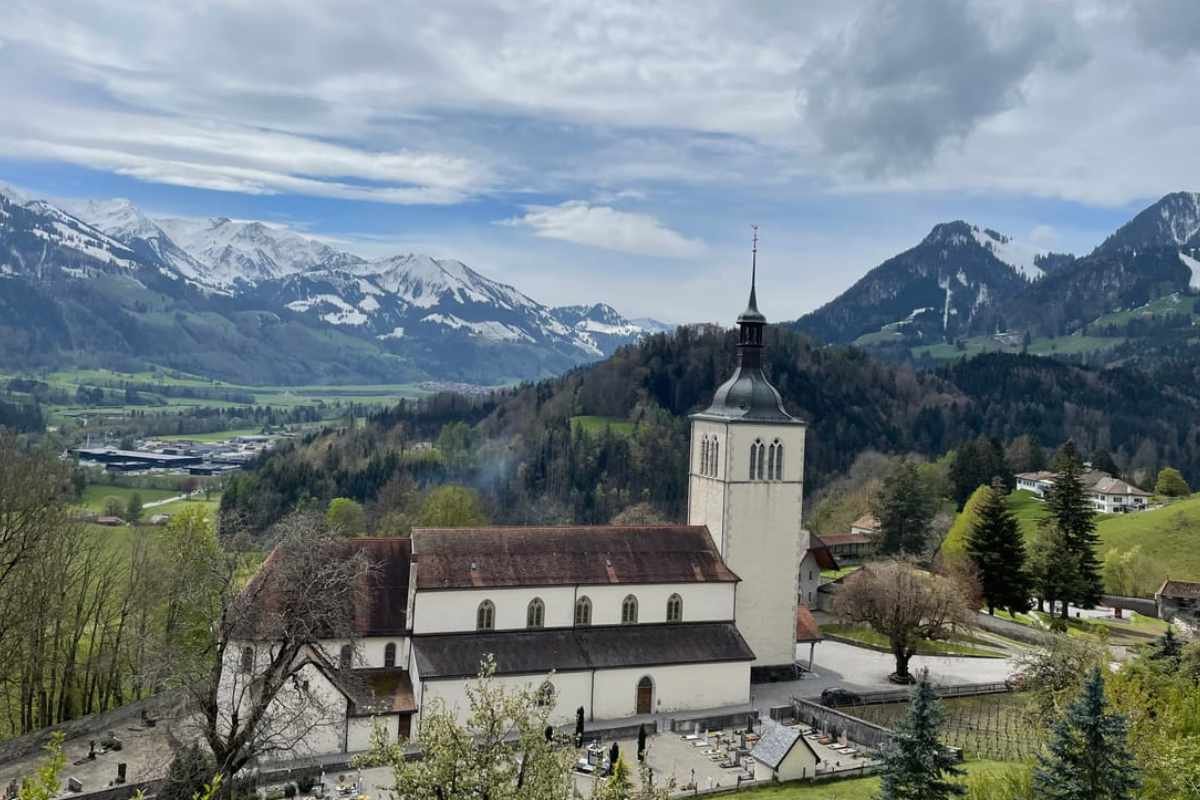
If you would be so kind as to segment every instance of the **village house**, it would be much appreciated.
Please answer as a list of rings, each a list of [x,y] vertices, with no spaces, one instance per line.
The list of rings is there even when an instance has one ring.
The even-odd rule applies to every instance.
[[[688,525],[434,528],[415,528],[410,539],[354,539],[346,543],[347,556],[362,550],[379,568],[353,610],[357,644],[329,640],[296,664],[292,690],[319,697],[326,718],[305,733],[302,749],[310,754],[365,750],[374,725],[379,724],[390,738],[415,736],[423,710],[439,702],[463,719],[468,712],[467,691],[486,656],[494,659],[498,683],[538,690],[555,703],[554,723],[569,723],[581,706],[587,720],[612,720],[748,706],[752,679],[794,674],[799,603],[815,604],[821,569],[836,566],[828,551],[801,527],[805,424],[784,410],[781,398],[762,370],[764,316],[757,310],[753,281],[748,307],[738,318],[738,360],[734,375],[717,389],[710,407],[691,416]],[[249,639],[233,643],[226,672],[251,675],[266,646]],[[274,552],[261,569],[273,569]]]
[[[1172,580],[1167,578],[1155,595],[1159,618],[1182,629],[1190,637],[1200,636],[1200,582],[1195,582]]]
[[[1081,480],[1093,509],[1096,513],[1125,513],[1147,509],[1151,494],[1125,481],[1097,470],[1090,470],[1081,474]],[[1042,499],[1053,485],[1057,473],[1047,471],[1020,473],[1015,476],[1017,489],[1030,491]]]
[[[879,532],[879,523],[875,516],[869,513],[861,516],[851,525],[848,533],[827,534],[819,538],[827,546],[833,558],[841,565],[853,565],[863,563],[873,552],[873,541]]]

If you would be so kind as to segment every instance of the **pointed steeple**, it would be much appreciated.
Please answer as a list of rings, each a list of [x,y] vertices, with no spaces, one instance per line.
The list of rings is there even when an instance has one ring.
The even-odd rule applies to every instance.
[[[757,226],[752,226],[754,230],[752,250],[752,275],[748,306],[738,317],[737,365],[734,374],[717,389],[709,409],[693,416],[697,418],[793,423],[801,422],[785,412],[779,393],[763,373],[762,364],[766,318],[757,308],[756,284]]]

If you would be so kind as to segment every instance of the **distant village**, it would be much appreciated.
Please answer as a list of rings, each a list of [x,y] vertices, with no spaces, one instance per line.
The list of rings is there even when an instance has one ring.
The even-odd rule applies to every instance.
[[[70,452],[78,458],[80,464],[104,470],[109,473],[145,474],[149,473],[182,474],[197,476],[217,476],[240,469],[263,453],[272,449],[279,440],[294,435],[286,434],[237,435],[219,442],[204,442],[189,440],[172,440],[146,439],[138,442],[135,449],[122,449],[111,447],[81,447]]]

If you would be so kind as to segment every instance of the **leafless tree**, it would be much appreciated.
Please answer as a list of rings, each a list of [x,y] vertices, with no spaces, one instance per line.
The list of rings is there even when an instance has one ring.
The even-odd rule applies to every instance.
[[[195,578],[208,584],[210,626],[201,648],[191,655],[177,651],[172,680],[187,690],[198,712],[200,733],[228,787],[232,776],[259,758],[294,752],[310,736],[329,723],[329,709],[320,692],[309,687],[296,670],[312,668],[343,685],[352,679],[340,660],[342,644],[355,649],[354,611],[374,568],[352,543],[329,535],[321,516],[296,514],[276,525],[277,544],[257,573],[242,589],[237,559],[221,553]],[[326,652],[330,641],[338,643],[339,653]]]
[[[900,683],[911,683],[913,679],[907,665],[923,639],[946,639],[957,630],[968,625],[972,613],[966,591],[955,580],[918,569],[910,562],[893,560],[866,565],[862,570],[846,578],[843,588],[835,597],[834,613],[845,622],[868,625],[888,639],[897,667],[890,680]]]

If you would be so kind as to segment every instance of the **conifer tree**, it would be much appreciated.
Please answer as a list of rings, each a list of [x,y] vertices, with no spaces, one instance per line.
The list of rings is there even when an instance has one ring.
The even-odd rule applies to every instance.
[[[907,716],[896,726],[892,743],[882,753],[883,767],[880,800],[943,800],[965,794],[965,787],[948,779],[962,776],[966,773],[957,765],[956,754],[939,744],[938,737],[944,716],[941,704],[929,682],[927,671],[923,671],[913,691]]]
[[[1057,588],[1056,596],[1062,601],[1062,617],[1067,619],[1069,602],[1087,606],[1096,605],[1103,591],[1103,586],[1099,561],[1096,555],[1097,537],[1094,520],[1094,514],[1082,480],[1082,463],[1074,443],[1068,440],[1059,453],[1055,465],[1056,477],[1046,496],[1047,517],[1042,524],[1053,523],[1061,533],[1066,551],[1073,556],[1073,568]]]
[[[1182,644],[1175,634],[1172,626],[1168,626],[1167,630],[1155,643],[1150,655],[1151,659],[1171,661],[1177,663],[1182,655]]]
[[[974,524],[968,533],[966,549],[978,572],[983,595],[990,615],[998,607],[1019,611],[1027,610],[1030,591],[1030,580],[1026,564],[1026,553],[1023,539],[1017,519],[1007,507],[1003,483],[996,479],[986,493]]]
[[[936,510],[935,505],[936,501],[925,488],[915,464],[907,459],[903,459],[884,480],[881,489],[871,503],[871,511],[880,522],[880,529],[874,542],[875,550],[881,556],[902,554],[913,555],[922,554],[928,545],[930,525]]]
[[[1054,725],[1046,752],[1039,756],[1039,762],[1034,774],[1034,787],[1038,797],[1048,800],[1130,800],[1141,783],[1132,750],[1127,741],[1127,721],[1123,715],[1106,713],[1103,676],[1100,667],[1094,667],[1080,695],[1067,709],[1063,718]]]

